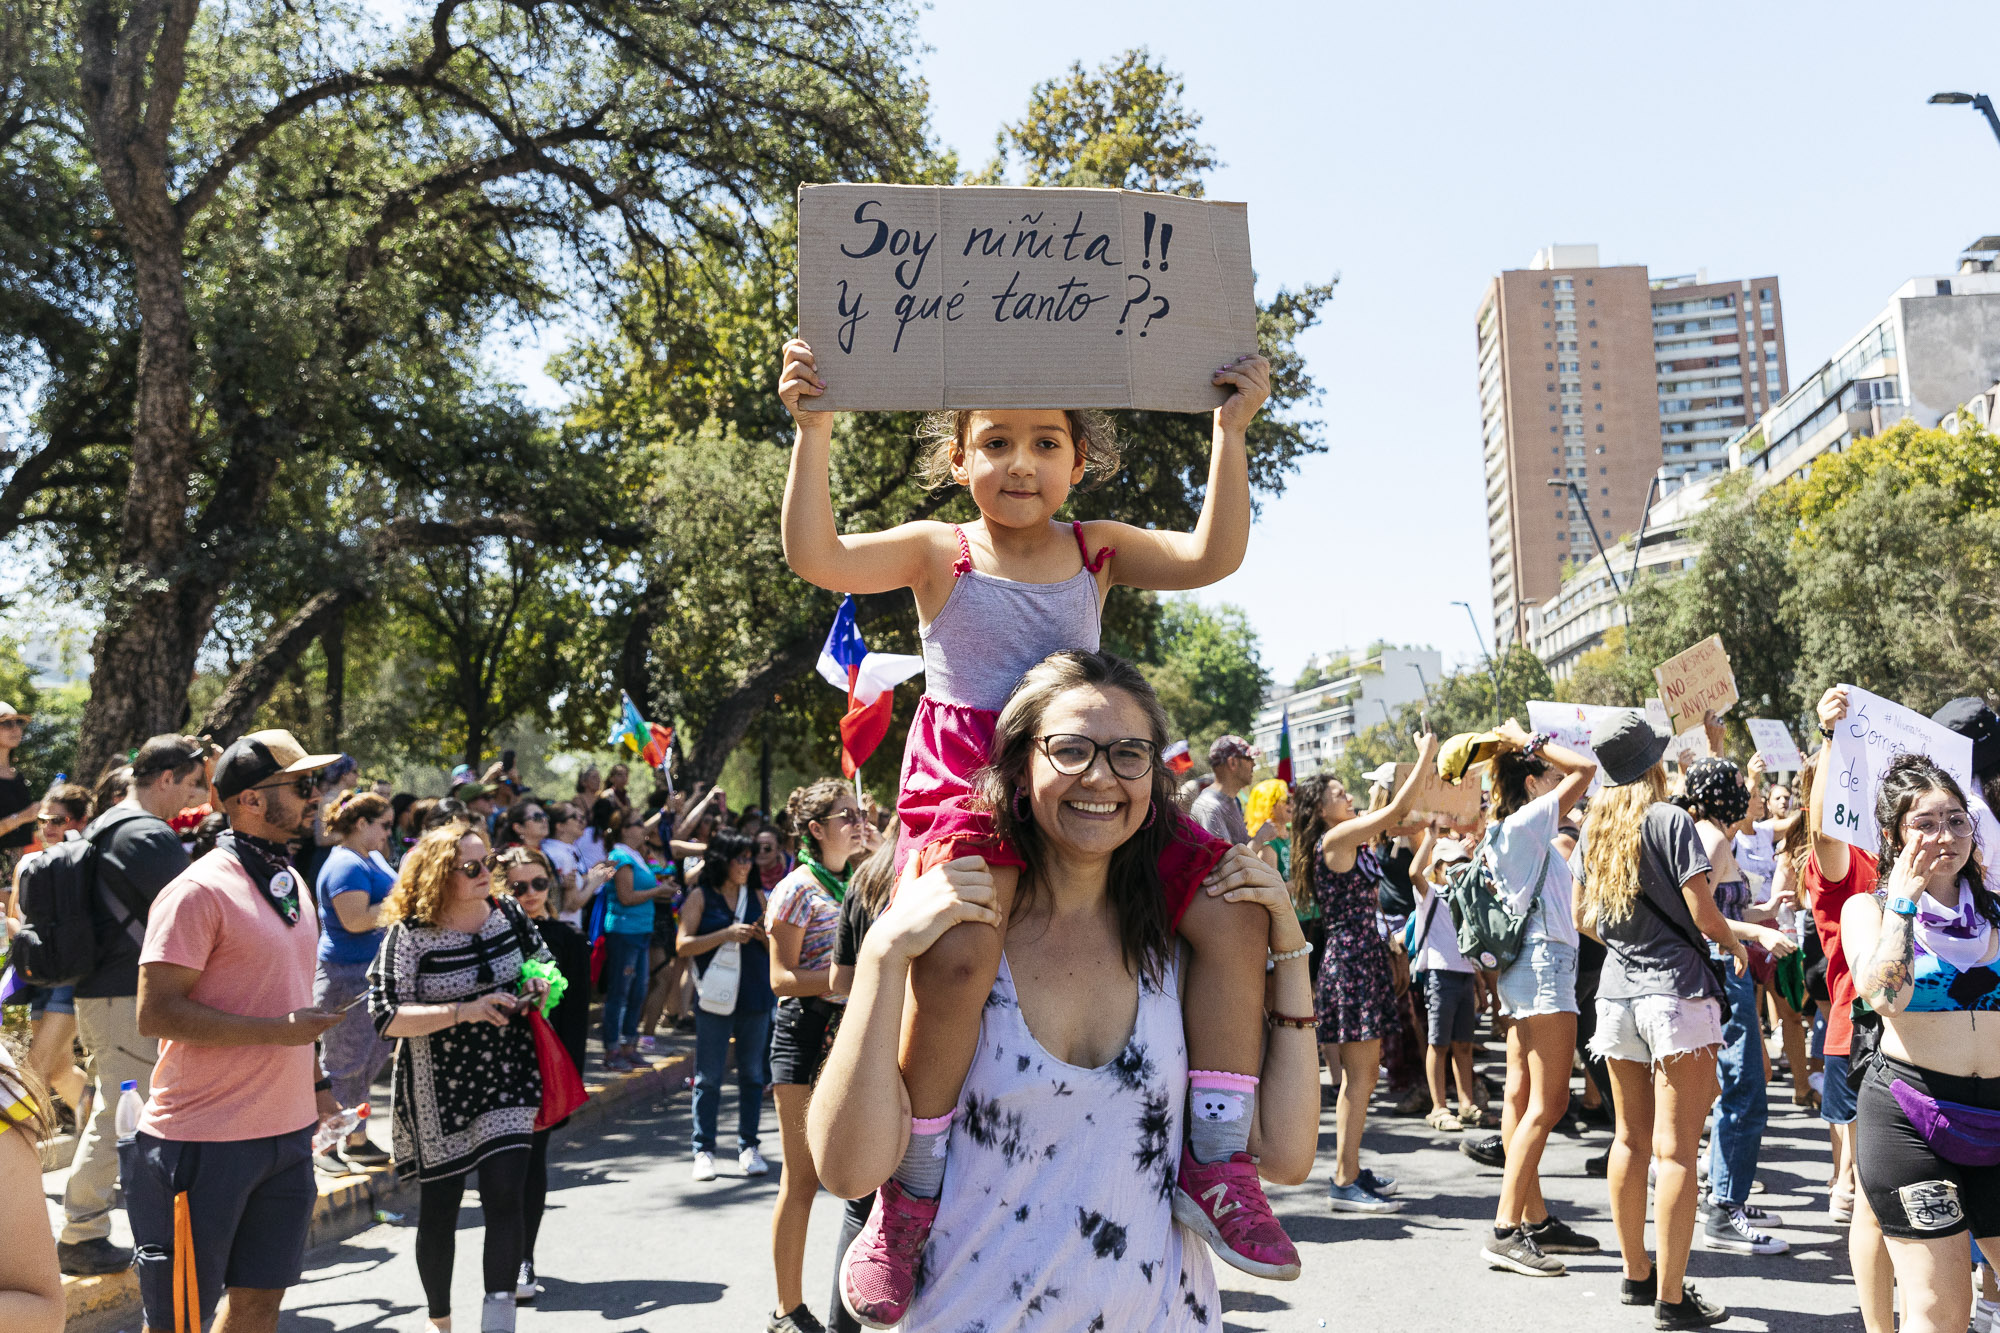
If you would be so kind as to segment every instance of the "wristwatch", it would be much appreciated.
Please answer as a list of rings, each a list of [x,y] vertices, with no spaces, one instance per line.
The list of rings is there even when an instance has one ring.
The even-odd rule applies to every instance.
[[[1889,899],[1887,904],[1889,911],[1906,918],[1913,917],[1917,911],[1917,903],[1909,898],[1902,896],[1896,896]]]

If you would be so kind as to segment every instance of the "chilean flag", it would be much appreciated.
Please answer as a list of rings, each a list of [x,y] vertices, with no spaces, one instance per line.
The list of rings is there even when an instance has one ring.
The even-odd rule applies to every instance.
[[[890,723],[894,686],[923,670],[921,657],[869,652],[858,630],[852,596],[844,598],[817,662],[819,674],[836,688],[847,691],[849,709],[841,721],[843,775],[851,779],[886,736]]]
[[[1275,777],[1289,784],[1293,779],[1293,763],[1288,704],[1281,711],[1281,729],[1278,740],[1275,767]]]

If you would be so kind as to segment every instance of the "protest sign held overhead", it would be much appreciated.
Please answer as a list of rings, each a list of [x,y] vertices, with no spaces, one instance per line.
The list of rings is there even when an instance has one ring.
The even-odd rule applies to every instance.
[[[1881,778],[1896,755],[1909,751],[1924,754],[1953,777],[1965,793],[1979,824],[1978,838],[1985,856],[2000,848],[2000,830],[1979,795],[1980,788],[1973,776],[1971,740],[1908,708],[1851,685],[1844,685],[1848,702],[1847,715],[1836,723],[1827,747],[1821,780],[1831,782],[1824,799],[1825,832],[1872,854],[1878,851],[1881,837],[1874,810]]]
[[[1469,825],[1478,822],[1481,812],[1481,785],[1476,781],[1467,781],[1456,784],[1445,781],[1434,765],[1427,765],[1409,813],[1410,819],[1422,819],[1434,815],[1447,817],[1456,824]],[[1397,762],[1390,787],[1392,791],[1399,791],[1409,777],[1414,765],[1408,762]]]
[[[1662,701],[1656,698],[1647,698],[1644,709],[1647,719],[1657,730],[1672,735],[1663,757],[1665,761],[1684,767],[1709,755],[1706,732],[1702,720],[1698,719],[1686,730],[1677,734],[1673,733],[1673,723]]]
[[[1794,772],[1802,769],[1803,759],[1787,726],[1782,722],[1764,719],[1746,719],[1745,724],[1756,746],[1756,752],[1764,761],[1766,768],[1771,771]]]
[[[1731,664],[1719,635],[1712,635],[1655,667],[1654,674],[1661,692],[1660,697],[1668,715],[1670,729],[1676,737],[1702,724],[1707,712],[1724,713],[1739,698]]]
[[[1094,407],[1199,412],[1219,407],[1230,391],[1210,383],[1215,368],[1258,350],[1246,206],[1119,190],[830,184],[803,186],[799,193],[798,327],[828,388],[812,406],[833,411],[957,408]]]

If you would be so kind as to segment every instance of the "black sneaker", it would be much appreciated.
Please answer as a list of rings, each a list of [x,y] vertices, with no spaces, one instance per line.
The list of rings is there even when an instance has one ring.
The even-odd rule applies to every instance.
[[[340,1152],[345,1161],[354,1166],[367,1167],[387,1166],[392,1160],[390,1154],[376,1146],[370,1141],[358,1146],[351,1142],[341,1145]]]
[[[532,1304],[544,1290],[537,1280],[532,1260],[524,1260],[520,1266],[514,1293],[514,1299],[517,1305],[524,1304]]]
[[[1470,1159],[1484,1166],[1495,1168],[1505,1168],[1505,1156],[1501,1137],[1495,1134],[1476,1137],[1468,1136],[1461,1139],[1458,1146],[1461,1153]]]
[[[1552,1213],[1540,1225],[1528,1228],[1528,1234],[1543,1252],[1553,1254],[1594,1254],[1600,1250],[1599,1242],[1574,1230]]]
[[[1621,1279],[1620,1299],[1622,1304],[1629,1306],[1644,1306],[1656,1304],[1657,1298],[1657,1269],[1642,1280]]]
[[[1657,1330],[1675,1330],[1705,1328],[1721,1323],[1728,1318],[1727,1308],[1721,1304],[1702,1298],[1691,1284],[1683,1282],[1682,1301],[1675,1303],[1654,1300],[1654,1325]]]
[[[767,1333],[826,1333],[824,1326],[806,1305],[802,1304],[789,1312],[773,1315],[767,1325]]]
[[[1489,1267],[1502,1269],[1529,1277],[1553,1277],[1566,1275],[1566,1267],[1561,1261],[1545,1254],[1524,1228],[1516,1227],[1504,1237],[1490,1234],[1482,1247],[1482,1255]]]
[[[81,1242],[59,1243],[57,1249],[60,1270],[63,1275],[80,1277],[105,1275],[123,1271],[132,1266],[133,1251],[115,1245],[107,1238],[95,1238]]]

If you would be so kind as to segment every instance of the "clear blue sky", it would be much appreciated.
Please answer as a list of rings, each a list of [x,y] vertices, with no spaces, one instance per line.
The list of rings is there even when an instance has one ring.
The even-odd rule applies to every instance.
[[[1319,410],[1327,445],[1265,509],[1242,571],[1203,595],[1244,605],[1263,638],[1266,667],[1288,680],[1311,651],[1385,639],[1435,644],[1451,662],[1478,655],[1459,598],[1482,608],[1487,592],[1472,318],[1487,278],[1551,242],[1597,242],[1604,261],[1727,279],[1775,272],[1783,284],[1793,376],[1812,371],[1909,275],[1950,271],[1965,244],[2000,229],[2000,145],[1973,108],[1925,105],[1934,90],[2000,91],[1988,4],[1686,3],[1668,8],[1594,4],[1223,4],[941,0],[921,18],[936,134],[975,167],[989,159],[998,126],[1021,115],[1031,84],[1143,44],[1180,75],[1224,166],[1210,181],[1210,197],[1248,201],[1261,292],[1342,274],[1327,320],[1302,345],[1326,396]]]

